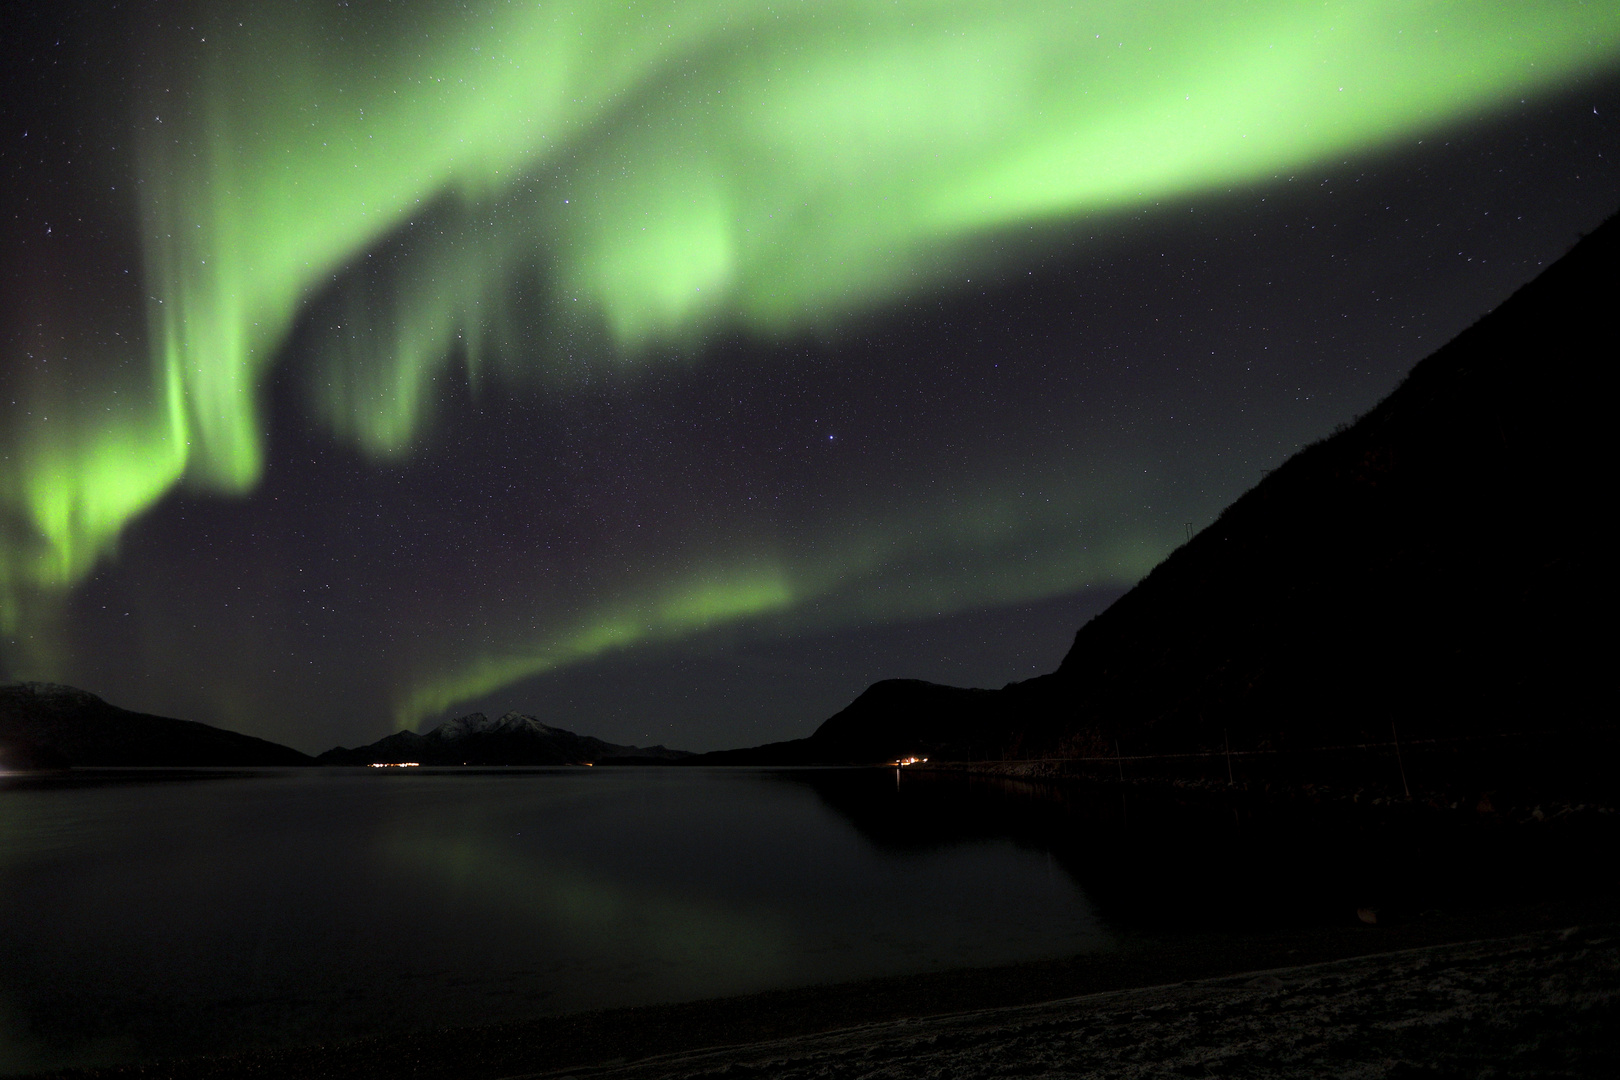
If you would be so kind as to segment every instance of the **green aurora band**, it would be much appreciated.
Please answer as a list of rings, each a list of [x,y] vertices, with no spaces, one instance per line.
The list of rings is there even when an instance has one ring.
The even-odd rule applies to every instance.
[[[579,614],[507,648],[483,647],[463,660],[427,674],[399,672],[394,722],[409,728],[464,701],[614,649],[674,639],[746,620],[765,625],[791,611],[796,631],[928,616],[943,611],[1040,599],[1089,583],[1133,581],[1149,571],[1169,539],[1131,526],[1120,493],[1102,484],[1055,475],[1027,477],[1043,497],[1028,499],[1006,492],[1002,469],[956,486],[943,499],[907,499],[883,517],[852,527],[856,512],[831,513],[827,525],[799,536],[730,540],[728,551],[694,560],[657,551],[635,561],[647,564],[631,581],[613,583],[609,599],[555,605]],[[1084,523],[1078,511],[1114,523],[1105,535]],[[676,538],[670,547],[695,547]]]
[[[290,4],[213,5],[184,39],[165,39],[134,105],[143,260],[127,320],[85,303],[56,305],[26,344],[61,360],[45,367],[8,356],[29,416],[0,437],[0,623],[8,633],[42,634],[51,600],[112,552],[122,529],[182,481],[218,492],[248,492],[262,472],[266,376],[296,328],[307,330],[309,404],[331,429],[379,460],[409,452],[430,416],[437,378],[451,366],[560,394],[584,367],[637,368],[698,350],[708,333],[736,329],[762,337],[834,329],[851,316],[995,267],[1009,243],[1086,215],[1239,185],[1475,119],[1527,94],[1556,92],[1611,68],[1620,54],[1620,5],[1557,0],[1090,2],[923,0],[797,3],[715,0],[581,4],[480,2],[450,15],[433,4],[391,5],[388,15]],[[856,543],[807,574],[765,565],[747,550],[702,572],[673,566],[603,609],[573,611],[526,645],[403,692],[398,719],[409,723],[470,695],[612,648],[786,609],[842,590],[888,555]],[[1063,559],[996,596],[1040,594],[1146,568]],[[956,607],[985,598],[945,585],[933,600]]]

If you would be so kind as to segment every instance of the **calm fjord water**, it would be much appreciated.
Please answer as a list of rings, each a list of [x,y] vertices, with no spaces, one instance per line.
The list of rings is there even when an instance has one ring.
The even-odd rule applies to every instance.
[[[995,830],[953,829],[946,838],[910,826],[896,808],[910,807],[893,773],[659,769],[522,770],[301,770],[241,775],[130,772],[0,789],[0,1073],[319,1041],[427,1025],[470,1024],[607,1006],[706,997],[877,975],[1066,955],[1107,947],[1108,935],[1080,886],[1044,851]]]

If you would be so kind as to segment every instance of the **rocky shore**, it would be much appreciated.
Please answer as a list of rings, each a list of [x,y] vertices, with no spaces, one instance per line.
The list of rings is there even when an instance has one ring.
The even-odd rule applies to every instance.
[[[1372,927],[1355,923],[1273,932],[1125,939],[1103,953],[998,968],[937,972],[712,1000],[609,1010],[482,1027],[417,1030],[348,1042],[57,1073],[60,1080],[298,1080],[600,1078],[607,1080],[704,1077],[887,1078],[1236,1076],[1249,1077],[1605,1077],[1620,1075],[1620,907],[1608,897],[1427,915]]]
[[[1089,995],[1040,1004],[860,1026],[827,1033],[574,1071],[568,1075],[605,1080],[699,1080],[710,1077],[765,1076],[786,1080],[1036,1077],[1236,1076],[1257,1078],[1457,1076],[1502,1078],[1614,1076],[1620,1063],[1620,933],[1611,925],[1423,948],[1164,986]]]

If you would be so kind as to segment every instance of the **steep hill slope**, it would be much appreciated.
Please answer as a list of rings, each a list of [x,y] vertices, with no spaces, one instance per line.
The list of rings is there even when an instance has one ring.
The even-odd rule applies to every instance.
[[[1397,390],[1355,424],[1294,456],[1081,631],[1057,672],[1023,691],[1031,716],[1008,731],[1032,750],[1126,735],[1143,751],[1218,746],[1223,730],[1241,745],[1296,746],[1384,737],[1393,721],[1413,737],[1579,728],[1612,723],[1612,710],[1599,706],[1612,571],[1598,525],[1612,457],[1600,379],[1617,354],[1612,308],[1620,281],[1620,220],[1612,219],[1544,274],[1414,369]]]
[[[1083,627],[1057,672],[991,692],[904,682],[878,683],[805,740],[716,755],[711,760],[870,761],[915,754],[951,758],[1097,755],[1123,744],[1131,754],[1158,754],[1222,748],[1300,748],[1388,737],[1394,724],[1409,738],[1534,731],[1589,732],[1614,725],[1605,656],[1613,574],[1601,524],[1612,456],[1602,376],[1618,354],[1612,304],[1620,291],[1620,219],[1611,219],[1537,279],[1416,367],[1397,389],[1364,417],[1290,458],[1104,612]]]
[[[228,767],[302,765],[313,759],[287,746],[194,722],[122,710],[85,691],[49,683],[22,683],[0,686],[0,768],[42,768],[76,766],[205,766]]]

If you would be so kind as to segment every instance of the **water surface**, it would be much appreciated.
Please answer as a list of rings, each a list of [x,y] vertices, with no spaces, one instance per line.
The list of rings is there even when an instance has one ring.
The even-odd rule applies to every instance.
[[[75,774],[66,782],[0,787],[0,1073],[302,1043],[429,1025],[481,1023],[607,1006],[729,995],[776,987],[1075,954],[1107,947],[1109,937],[1083,890],[1048,852],[999,830],[886,828],[904,795],[892,773],[670,769],[449,770],[298,770],[246,775],[142,772]]]

